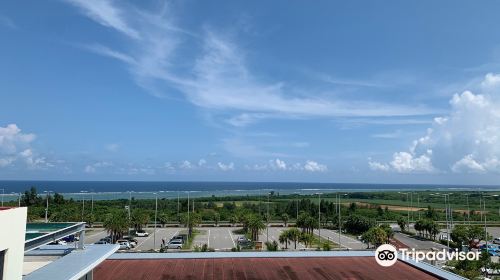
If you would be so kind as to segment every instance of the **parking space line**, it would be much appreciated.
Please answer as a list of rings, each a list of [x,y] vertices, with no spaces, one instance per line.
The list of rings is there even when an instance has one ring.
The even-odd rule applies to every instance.
[[[227,229],[228,232],[232,241],[234,247],[236,247],[236,244],[233,236],[230,230],[231,229]]]
[[[144,243],[145,242],[150,239],[150,238],[154,236],[154,233],[150,234],[149,233],[148,237],[138,244],[136,248],[139,249],[139,247],[143,245]],[[156,231],[158,229],[155,229],[155,233]]]

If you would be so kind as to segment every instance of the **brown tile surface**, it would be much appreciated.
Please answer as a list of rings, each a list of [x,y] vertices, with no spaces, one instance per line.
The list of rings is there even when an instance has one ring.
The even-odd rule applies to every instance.
[[[171,279],[286,279],[306,280],[325,279],[393,279],[397,280],[406,279],[417,279],[422,280],[438,278],[410,266],[402,262],[398,262],[390,268],[385,268],[378,265],[372,257],[327,257],[323,258],[248,258],[198,259],[173,259],[131,260],[107,260],[94,269],[94,280],[124,279],[158,280]]]

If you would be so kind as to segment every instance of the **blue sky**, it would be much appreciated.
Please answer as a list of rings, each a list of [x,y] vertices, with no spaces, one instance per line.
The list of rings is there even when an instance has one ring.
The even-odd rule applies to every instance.
[[[500,172],[500,33],[499,2],[413,1],[317,1],[313,4],[307,1],[102,1],[62,0],[58,1],[3,1],[0,5],[0,101],[0,179],[7,179],[288,181],[471,184],[498,184]]]

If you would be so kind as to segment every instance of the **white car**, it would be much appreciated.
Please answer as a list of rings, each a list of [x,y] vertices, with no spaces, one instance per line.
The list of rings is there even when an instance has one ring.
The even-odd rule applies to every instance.
[[[141,231],[137,231],[136,234],[138,237],[145,237],[149,236],[149,233],[145,232],[147,231],[142,230]]]
[[[120,245],[119,250],[129,250],[131,247],[128,241],[124,240],[120,240],[116,243]]]
[[[63,240],[58,240],[53,242],[52,242],[47,245],[67,245],[67,242]]]
[[[494,238],[493,243],[496,244],[500,244],[500,237],[496,237],[498,238]]]
[[[182,249],[183,243],[183,242],[184,241],[176,239],[178,240],[173,240],[168,243],[167,246],[168,249]]]

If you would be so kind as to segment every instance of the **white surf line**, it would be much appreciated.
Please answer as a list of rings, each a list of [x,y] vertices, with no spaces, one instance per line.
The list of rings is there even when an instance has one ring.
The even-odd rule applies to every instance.
[[[234,246],[235,248],[236,246],[236,244],[233,236],[230,230],[231,229],[227,229],[227,230],[229,234],[231,239]]]

